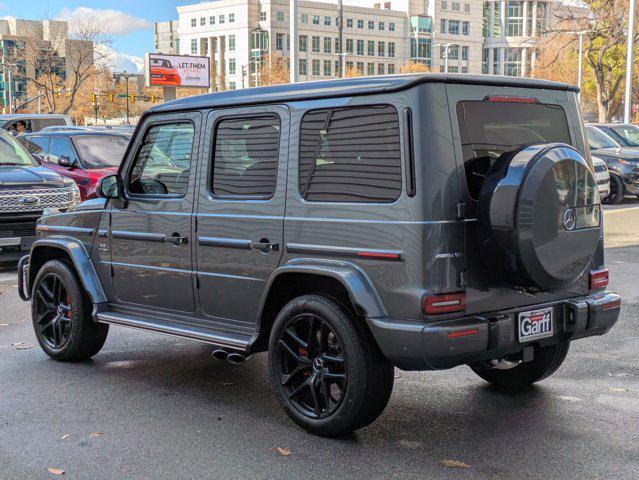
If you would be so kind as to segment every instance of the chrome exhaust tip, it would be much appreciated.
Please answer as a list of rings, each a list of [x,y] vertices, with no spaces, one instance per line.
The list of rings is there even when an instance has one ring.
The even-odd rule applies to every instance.
[[[238,353],[231,353],[227,355],[227,359],[230,363],[235,364],[239,364],[245,361],[246,357],[245,356]]]
[[[212,352],[212,355],[214,359],[222,361],[227,359],[229,355],[225,350],[221,349],[217,349]]]

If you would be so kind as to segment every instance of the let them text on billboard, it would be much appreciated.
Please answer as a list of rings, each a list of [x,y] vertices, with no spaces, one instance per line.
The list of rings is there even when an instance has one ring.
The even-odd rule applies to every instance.
[[[145,60],[145,66],[147,86],[178,87],[191,87],[208,88],[210,85],[210,59],[207,57],[168,55],[151,53],[146,55]]]

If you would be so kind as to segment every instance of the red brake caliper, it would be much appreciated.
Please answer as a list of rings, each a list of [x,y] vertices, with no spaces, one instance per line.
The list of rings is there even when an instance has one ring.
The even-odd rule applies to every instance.
[[[298,353],[303,356],[308,356],[308,351],[305,349],[301,347],[298,349]],[[306,377],[308,377],[310,374],[309,370],[302,373]]]
[[[67,318],[71,318],[71,304],[70,295],[67,295],[66,299],[67,303],[68,306],[69,304],[69,311],[66,312],[66,316]]]

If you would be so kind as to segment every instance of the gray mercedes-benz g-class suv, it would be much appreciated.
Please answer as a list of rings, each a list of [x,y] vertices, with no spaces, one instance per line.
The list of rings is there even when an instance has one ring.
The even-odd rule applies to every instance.
[[[432,74],[359,78],[266,87],[185,98],[152,108],[143,115],[118,174],[103,178],[98,188],[101,198],[83,203],[70,212],[42,217],[31,253],[20,264],[20,295],[31,300],[35,332],[43,350],[54,359],[70,361],[94,356],[104,344],[110,323],[205,341],[215,346],[214,357],[238,363],[253,353],[267,350],[272,385],[287,414],[302,427],[319,435],[338,435],[368,425],[383,411],[392,391],[394,366],[408,370],[444,369],[467,363],[481,378],[499,386],[522,387],[549,376],[563,363],[571,340],[607,333],[619,316],[620,296],[606,291],[608,271],[605,267],[600,203],[578,108],[577,89],[563,84],[517,78]]]

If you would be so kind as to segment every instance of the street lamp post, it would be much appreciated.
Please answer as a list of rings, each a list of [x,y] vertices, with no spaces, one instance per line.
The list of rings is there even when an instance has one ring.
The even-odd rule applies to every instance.
[[[630,0],[629,5],[629,14],[627,36],[626,76],[625,85],[624,112],[624,123],[631,123],[632,91],[633,50],[634,36],[634,26],[635,4],[635,0]]]
[[[442,44],[435,44],[434,46],[444,47],[444,73],[448,73],[449,61],[448,63],[449,57],[449,50],[451,46],[458,46],[458,44],[454,43],[446,43]]]
[[[12,114],[14,101],[13,96],[14,96],[13,87],[12,68],[17,65],[13,63],[6,63],[3,55],[1,65],[3,68],[3,80],[5,80],[5,84],[7,87],[5,90],[6,101],[5,110],[8,106],[8,112],[6,113]]]
[[[583,62],[583,36],[588,33],[592,32],[592,30],[583,30],[579,31],[575,31],[567,32],[569,34],[577,35],[578,39],[578,63],[577,82],[577,86],[581,89],[582,80]],[[577,97],[580,98],[580,92]]]
[[[339,69],[338,76],[340,78],[344,77],[344,73],[343,42],[343,7],[342,0],[338,0],[338,71]]]
[[[129,79],[131,75],[124,71],[121,73],[114,73],[114,77],[117,83],[123,78],[125,79],[126,104],[126,124],[130,124],[130,108],[129,85]]]
[[[297,80],[297,75],[298,63],[297,59],[298,31],[298,9],[297,0],[290,0],[289,14],[290,34],[290,42],[289,55],[290,59],[289,63],[290,83],[295,83]]]

